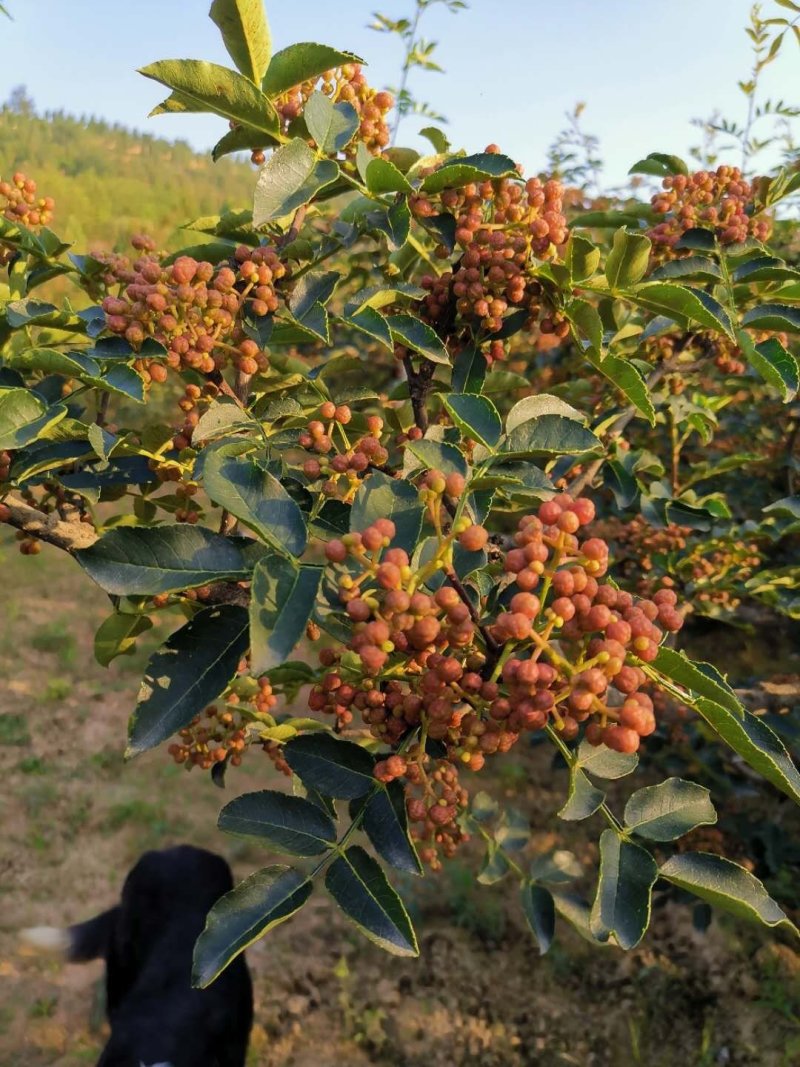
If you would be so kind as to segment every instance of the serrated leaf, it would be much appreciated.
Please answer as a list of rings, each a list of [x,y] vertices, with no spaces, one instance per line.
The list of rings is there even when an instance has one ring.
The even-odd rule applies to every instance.
[[[102,623],[96,632],[94,640],[94,658],[103,666],[108,666],[115,657],[128,653],[135,647],[136,637],[152,628],[152,621],[147,615],[113,613]]]
[[[325,887],[344,913],[368,939],[394,955],[416,957],[419,953],[416,936],[402,901],[390,884],[379,864],[359,846],[351,846],[330,865],[325,880]]]
[[[449,364],[450,360],[446,347],[431,326],[423,322],[415,316],[407,313],[401,313],[387,316],[387,320],[393,339],[397,342],[418,353],[433,362],[444,364]]]
[[[292,740],[284,747],[283,754],[288,764],[303,782],[327,796],[343,799],[354,799],[366,795],[376,784],[373,773],[373,759],[366,750],[353,742],[337,739],[327,732],[313,735],[305,735]]]
[[[800,308],[782,304],[765,304],[751,309],[745,313],[742,319],[742,324],[752,329],[800,333]]]
[[[494,841],[489,841],[481,867],[476,876],[476,881],[482,885],[494,885],[504,878],[511,868],[508,860],[502,850],[498,848]]]
[[[285,866],[270,866],[254,873],[217,901],[208,914],[206,925],[195,946],[192,975],[192,986],[204,988],[211,984],[232,960],[257,939],[298,911],[310,896],[313,887],[311,881],[301,873]]]
[[[456,425],[464,436],[474,439],[490,450],[498,443],[502,430],[502,422],[499,414],[493,403],[485,397],[467,393],[453,393],[444,398],[444,405]]]
[[[271,54],[271,37],[262,0],[214,0],[208,15],[219,28],[227,51],[241,73],[258,85],[268,67]]]
[[[372,158],[366,167],[364,180],[370,193],[377,195],[400,192],[405,193],[410,193],[414,191],[413,187],[403,173],[392,163],[388,160],[383,158]]]
[[[341,153],[352,139],[359,127],[359,116],[352,104],[345,101],[335,104],[326,94],[316,91],[311,94],[304,107],[303,114],[309,133],[321,151],[328,155]]]
[[[422,525],[423,510],[416,488],[407,481],[391,478],[382,472],[375,472],[363,481],[357,493],[351,510],[350,531],[361,531],[381,517],[390,518],[396,524],[396,536],[392,543],[396,547],[404,548],[408,552],[412,552],[417,543]]]
[[[251,670],[256,674],[261,674],[289,659],[292,651],[304,635],[307,622],[311,616],[322,576],[322,568],[317,566],[298,566],[281,555],[267,555],[256,564],[253,574],[250,605],[251,655]]]
[[[582,424],[586,423],[586,416],[558,397],[548,393],[542,393],[527,397],[514,404],[506,417],[506,432],[509,433],[524,423],[544,415],[559,415]]]
[[[602,832],[600,840],[600,871],[597,891],[591,914],[590,923],[592,934],[600,940],[606,940],[613,935],[620,947],[627,950],[639,943],[649,924],[652,888],[658,876],[658,868],[651,855],[644,849],[622,838],[612,828]]]
[[[643,235],[631,233],[623,226],[613,235],[612,248],[607,257],[605,267],[605,275],[612,290],[626,289],[640,281],[647,269],[651,246],[650,239]]]
[[[192,442],[195,446],[220,436],[225,436],[232,432],[244,430],[257,430],[257,425],[254,419],[234,400],[227,398],[223,398],[212,402],[200,418],[192,433]]]
[[[456,157],[446,162],[422,181],[421,190],[427,193],[437,193],[446,188],[458,188],[474,181],[511,176],[517,176],[516,164],[510,158],[500,154],[483,153],[469,156]]]
[[[404,789],[397,780],[391,782],[384,788],[378,788],[367,799],[363,819],[363,827],[374,849],[385,861],[395,868],[417,875],[422,874],[422,867],[409,834]]]
[[[429,470],[438,470],[444,474],[457,473],[466,477],[468,470],[466,461],[460,450],[454,445],[447,443],[424,438],[418,441],[409,441],[406,446],[406,457],[412,455],[417,458],[422,466]],[[409,465],[406,474],[416,469],[418,465]]]
[[[569,790],[567,800],[563,806],[558,812],[558,816],[565,821],[579,821],[589,817],[597,811],[605,799],[605,794],[594,786],[579,767],[574,766],[570,768]]]
[[[488,368],[488,362],[485,354],[475,345],[468,345],[455,356],[452,378],[452,393],[480,394],[483,388]]]
[[[130,720],[127,756],[138,754],[157,745],[185,726],[223,692],[234,676],[241,658],[247,650],[249,622],[246,609],[233,605],[220,605],[203,609],[178,631],[150,658],[140,690],[136,708]]]
[[[232,454],[226,450],[232,447],[226,445],[209,452],[206,456],[203,468],[203,485],[210,498],[218,505],[225,508],[266,542],[281,551],[300,556],[306,547],[307,535],[305,521],[299,507],[276,478],[264,469],[251,457]]]
[[[552,895],[546,888],[535,885],[530,882],[523,882],[521,886],[521,902],[527,923],[536,940],[541,956],[547,952],[552,942],[555,931],[555,903]]]
[[[680,888],[741,918],[761,922],[770,927],[786,926],[796,934],[798,930],[779,906],[769,895],[762,882],[742,867],[728,859],[713,854],[697,852],[680,854],[672,857],[660,868],[658,874]]]
[[[762,719],[745,712],[743,716],[734,714],[711,699],[701,697],[694,701],[693,707],[732,749],[742,757],[747,764],[800,805],[800,774],[781,740]]]
[[[576,765],[596,777],[609,780],[615,780],[630,774],[636,768],[640,759],[636,753],[621,753],[613,750],[604,745],[593,746],[583,739],[578,747]]]
[[[777,338],[769,338],[756,345],[746,331],[738,331],[737,336],[744,355],[748,362],[766,382],[776,388],[784,401],[792,400],[800,388],[800,367],[795,356],[785,348]]]
[[[706,697],[720,705],[741,720],[744,714],[744,709],[733,690],[722,675],[711,664],[692,661],[682,652],[661,646],[656,657],[649,666],[696,695]]]
[[[334,182],[339,175],[339,166],[333,160],[318,160],[316,155],[302,139],[297,138],[276,150],[260,171],[256,186],[253,213],[253,226],[258,229],[267,223],[287,216],[309,202],[322,190]]]
[[[647,282],[626,293],[625,297],[646,310],[672,319],[680,324],[696,323],[707,328],[732,336],[732,325],[725,311],[709,294],[670,282]]]
[[[573,231],[570,235],[564,255],[564,261],[569,273],[571,281],[576,282],[584,281],[593,276],[599,267],[601,256],[600,249],[586,237]]]
[[[700,825],[709,825],[716,822],[717,818],[708,789],[694,783],[677,778],[670,778],[658,784],[641,788],[628,799],[624,812],[624,822],[628,829],[651,840],[662,842],[674,840]]]
[[[596,436],[573,419],[556,414],[547,414],[523,423],[513,429],[506,438],[501,447],[502,453],[523,458],[539,456],[580,455],[585,453],[602,451],[602,444]]]
[[[269,790],[241,794],[221,809],[218,819],[218,827],[226,833],[262,840],[276,851],[299,856],[321,855],[336,843],[336,827],[332,818],[315,804],[301,797]]]
[[[601,360],[591,349],[585,354],[592,366],[611,382],[641,414],[647,419],[651,426],[655,424],[655,411],[645,379],[637,367],[629,361],[609,353]]]
[[[359,64],[363,62],[359,57],[349,52],[344,52],[327,46],[309,42],[303,42],[291,45],[274,54],[265,73],[262,83],[262,91],[272,98],[301,83],[315,79],[327,71],[351,63]]]
[[[180,97],[190,102],[194,109],[211,112],[233,121],[270,134],[277,134],[279,126],[277,113],[266,95],[245,76],[214,63],[196,60],[175,59],[159,61],[140,69],[139,73],[176,91]]]
[[[234,542],[203,527],[185,524],[161,527],[119,527],[108,532],[88,548],[74,552],[76,559],[93,580],[111,595],[153,595],[178,591],[225,579],[234,580],[247,578],[249,571],[240,549]]]

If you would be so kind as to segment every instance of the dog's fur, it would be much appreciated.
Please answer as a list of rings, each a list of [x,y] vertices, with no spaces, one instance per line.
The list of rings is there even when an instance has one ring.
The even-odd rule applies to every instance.
[[[191,988],[191,972],[194,943],[202,930],[210,907],[234,885],[228,864],[215,854],[189,846],[178,847],[145,853],[127,876],[118,905],[88,921],[63,931],[40,927],[26,932],[26,940],[34,946],[64,951],[69,960],[77,962],[103,957],[106,964],[106,1007],[112,1033],[96,1067],[244,1067],[252,1016],[252,989],[249,971],[241,955],[205,990]]]

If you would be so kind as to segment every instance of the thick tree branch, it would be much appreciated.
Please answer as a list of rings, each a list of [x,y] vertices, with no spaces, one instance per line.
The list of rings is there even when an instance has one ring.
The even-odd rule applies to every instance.
[[[80,521],[77,511],[74,517],[62,518],[57,511],[46,513],[30,505],[14,494],[8,494],[1,503],[9,511],[5,521],[13,527],[38,538],[42,541],[69,552],[87,548],[99,538],[93,525]]]

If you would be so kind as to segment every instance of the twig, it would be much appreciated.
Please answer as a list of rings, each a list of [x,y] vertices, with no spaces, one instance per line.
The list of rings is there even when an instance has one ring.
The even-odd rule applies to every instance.
[[[408,352],[403,358],[403,363],[408,381],[413,414],[416,425],[424,434],[428,428],[429,423],[426,405],[426,400],[433,376],[434,364],[426,361],[421,364],[419,371],[414,370],[411,356]]]
[[[98,538],[98,534],[92,525],[83,522],[78,518],[62,518],[57,511],[48,514],[28,504],[14,494],[9,494],[3,498],[2,503],[9,513],[5,521],[11,526],[70,553],[90,547]]]

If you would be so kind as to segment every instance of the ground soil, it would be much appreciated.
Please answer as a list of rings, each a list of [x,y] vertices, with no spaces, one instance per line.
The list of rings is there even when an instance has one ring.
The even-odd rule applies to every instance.
[[[789,938],[717,916],[704,934],[693,929],[691,908],[673,902],[656,910],[652,929],[639,949],[629,953],[591,947],[565,925],[549,954],[541,959],[520,914],[513,884],[476,888],[472,873],[479,854],[470,850],[441,875],[397,883],[409,902],[422,944],[419,961],[395,960],[363,941],[320,892],[297,919],[280,927],[248,952],[257,998],[250,1064],[265,1067],[357,1067],[368,1064],[408,1067],[520,1067],[534,1065],[731,1067],[788,1067],[800,1063],[800,956]],[[150,640],[137,655],[104,669],[92,660],[92,636],[109,602],[81,576],[76,565],[52,549],[35,559],[21,557],[10,541],[0,542],[4,591],[0,629],[0,811],[0,1067],[74,1067],[95,1062],[104,1039],[99,965],[73,966],[28,954],[19,946],[18,929],[37,924],[68,925],[112,904],[126,871],[143,849],[188,841],[221,851],[241,877],[274,857],[215,830],[216,812],[231,793],[275,784],[269,763],[256,756],[231,776],[224,795],[203,775],[171,766],[163,749],[123,764],[125,728]],[[534,829],[532,851],[566,845],[591,865],[598,826],[559,823],[553,814],[564,800],[564,775],[551,770],[551,754],[534,749],[519,754],[489,780],[491,788],[527,813]],[[765,820],[784,810],[775,796],[764,794]]]

